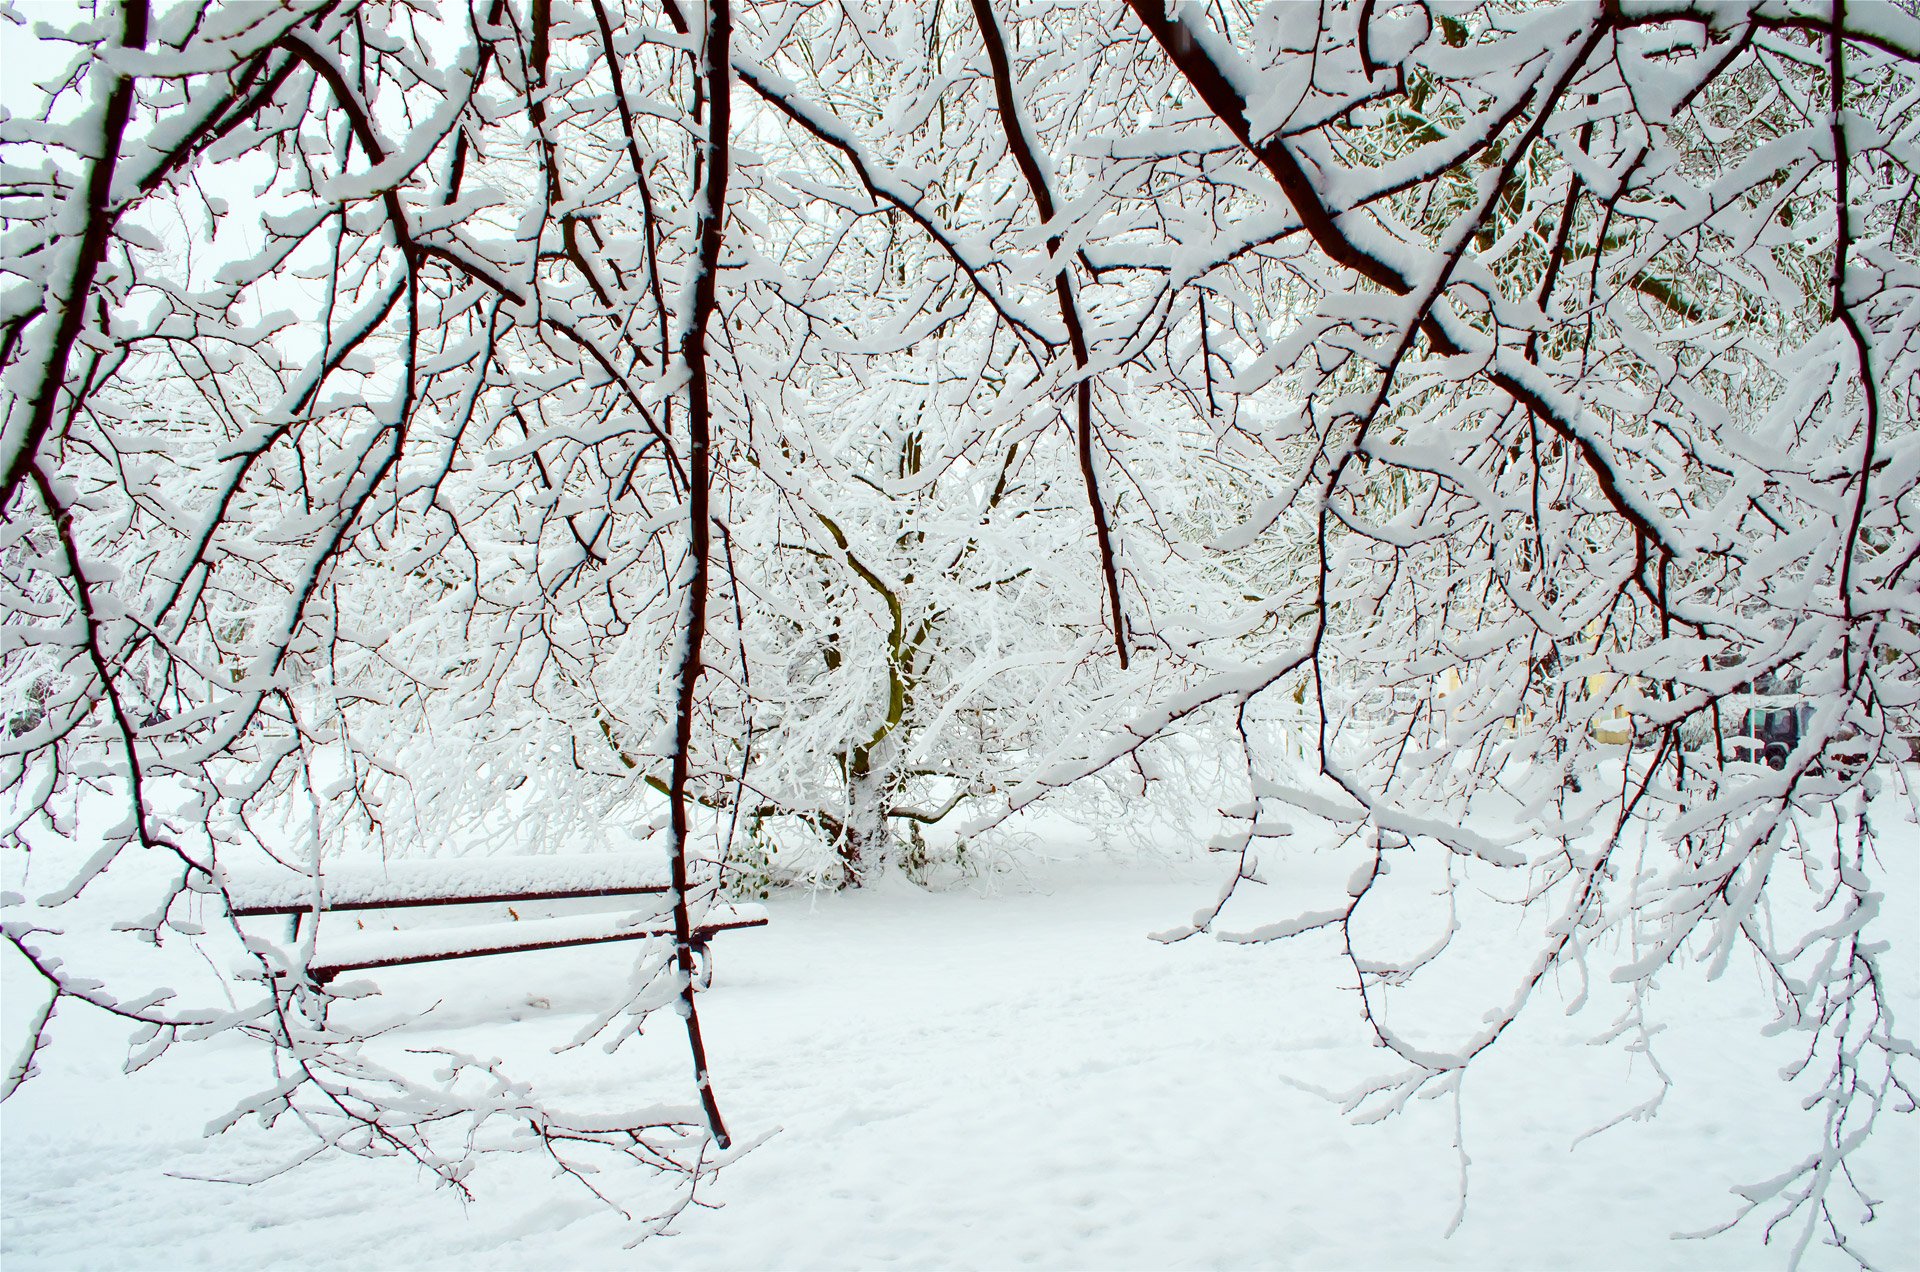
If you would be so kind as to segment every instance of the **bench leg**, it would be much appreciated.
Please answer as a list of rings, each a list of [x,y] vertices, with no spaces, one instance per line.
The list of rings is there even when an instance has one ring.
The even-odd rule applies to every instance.
[[[711,988],[713,977],[713,958],[710,947],[706,942],[698,942],[691,947],[696,962],[692,986],[696,990],[705,990]]]

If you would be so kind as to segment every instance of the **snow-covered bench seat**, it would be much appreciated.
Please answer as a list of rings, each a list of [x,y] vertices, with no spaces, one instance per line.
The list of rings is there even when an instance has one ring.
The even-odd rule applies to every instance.
[[[319,881],[291,870],[228,873],[228,894],[236,917],[309,913],[317,890],[323,911],[359,910],[666,893],[669,885],[666,865],[655,860],[607,854],[590,855],[462,859],[410,859],[378,863],[325,866]]]
[[[321,985],[349,971],[672,935],[674,929],[665,868],[660,862],[610,855],[560,857],[413,860],[325,868],[319,880],[288,870],[228,873],[227,890],[234,917],[289,916],[294,921],[290,939],[297,939],[300,917],[316,913],[524,903],[629,896],[654,896],[653,906],[630,913],[598,913],[385,932],[319,926],[308,972]],[[710,942],[718,932],[767,924],[762,906],[715,903],[700,914],[691,934],[702,988],[712,981]]]

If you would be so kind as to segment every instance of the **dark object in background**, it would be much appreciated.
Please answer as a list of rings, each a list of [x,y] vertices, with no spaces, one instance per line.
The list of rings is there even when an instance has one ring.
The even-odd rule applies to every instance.
[[[1747,713],[1746,735],[1761,743],[1758,757],[1775,770],[1783,769],[1790,752],[1798,746],[1801,736],[1800,710],[1792,708],[1778,709],[1754,708]]]
[[[1799,745],[1812,710],[1811,705],[1792,701],[1790,697],[1797,697],[1797,684],[1775,675],[1758,676],[1751,686],[1737,686],[1737,692],[1750,692],[1757,697],[1776,696],[1788,700],[1777,706],[1752,706],[1745,712],[1737,736],[1754,740],[1752,758],[1776,770],[1784,769],[1789,754]]]

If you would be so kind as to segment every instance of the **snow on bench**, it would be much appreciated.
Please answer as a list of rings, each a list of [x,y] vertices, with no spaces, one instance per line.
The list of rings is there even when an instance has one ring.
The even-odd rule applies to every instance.
[[[597,855],[467,859],[445,858],[326,866],[318,880],[291,870],[227,872],[227,891],[234,917],[285,915],[294,919],[289,941],[297,938],[300,917],[319,912],[410,909],[415,907],[501,904],[656,894],[652,907],[629,913],[599,913],[386,932],[321,926],[307,972],[321,985],[348,971],[673,935],[674,925],[664,861],[601,853]],[[710,941],[717,932],[766,925],[768,919],[762,906],[715,903],[697,916],[691,942],[701,962],[700,987],[711,983]]]
[[[655,859],[609,854],[565,856],[411,859],[372,864],[330,865],[323,869],[320,891],[323,910],[330,911],[563,899],[665,892],[669,888],[667,865]],[[229,871],[227,891],[236,917],[304,913],[313,910],[314,880],[307,876],[285,869],[270,871]]]

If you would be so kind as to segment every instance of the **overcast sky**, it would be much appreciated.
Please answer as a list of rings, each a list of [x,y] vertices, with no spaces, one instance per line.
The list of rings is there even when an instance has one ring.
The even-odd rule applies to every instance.
[[[74,50],[70,44],[37,41],[31,32],[36,23],[44,22],[63,30],[86,18],[90,6],[71,0],[0,0],[0,14],[18,16],[24,23],[0,15],[0,104],[14,114],[37,114],[42,96],[35,82],[63,70],[72,61]]]

